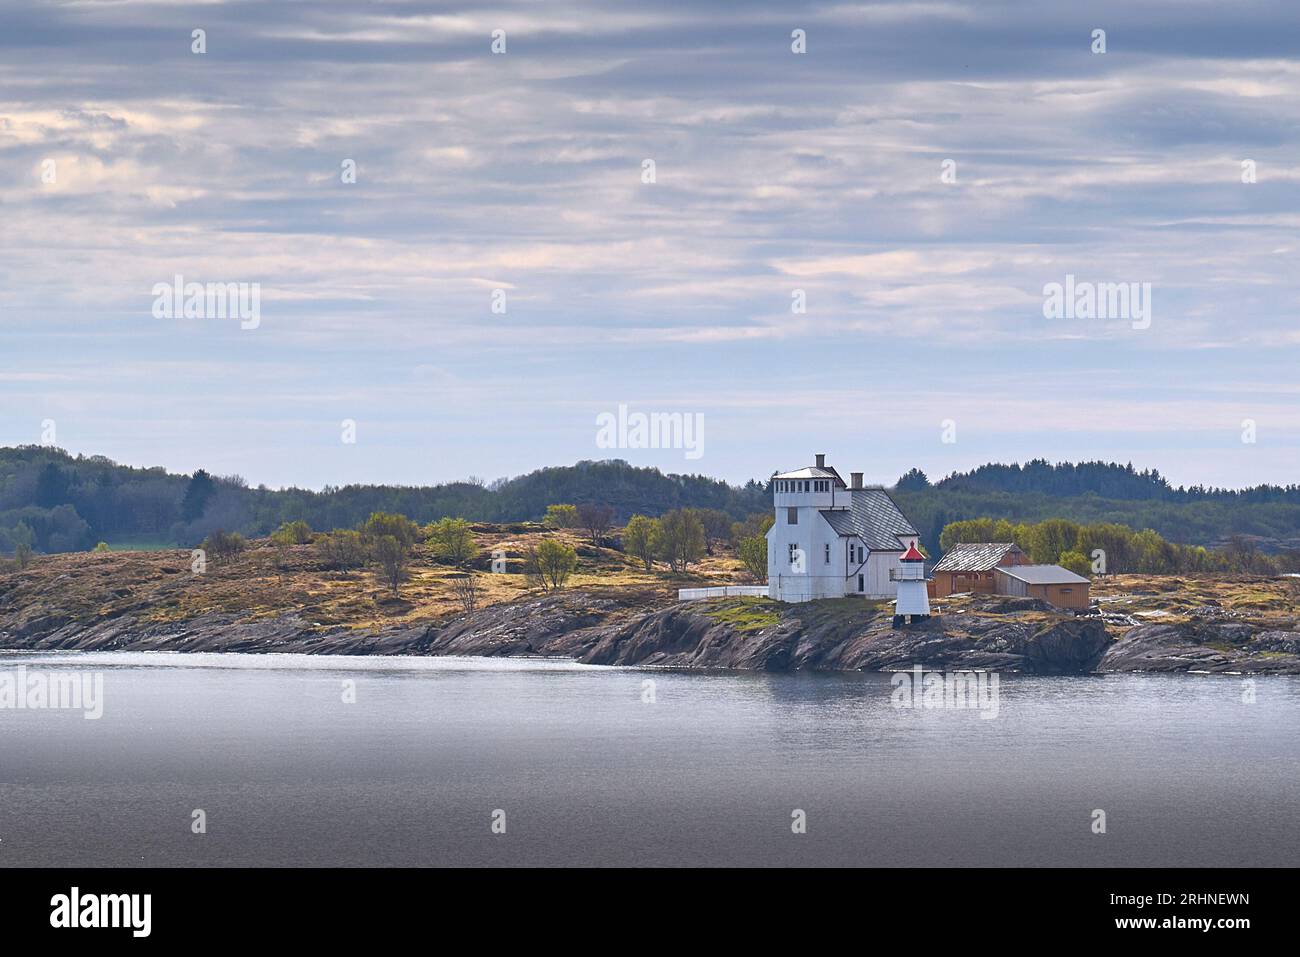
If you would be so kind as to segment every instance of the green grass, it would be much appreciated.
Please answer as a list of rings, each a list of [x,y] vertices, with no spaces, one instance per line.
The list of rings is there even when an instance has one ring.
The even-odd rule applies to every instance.
[[[155,539],[121,539],[108,542],[110,551],[143,551],[150,552],[174,550],[179,547],[175,542]]]
[[[779,603],[767,598],[755,596],[740,597],[709,600],[702,602],[701,614],[717,622],[730,625],[738,631],[744,633],[757,632],[775,625],[779,622]]]

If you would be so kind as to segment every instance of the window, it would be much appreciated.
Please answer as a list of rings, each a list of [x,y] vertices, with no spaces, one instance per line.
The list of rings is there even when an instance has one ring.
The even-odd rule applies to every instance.
[[[798,550],[798,545],[792,543],[788,545],[788,562],[793,569],[796,564],[796,554]]]
[[[798,508],[791,507],[787,509],[787,525],[798,525]]]
[[[1062,594],[1067,594],[1072,593],[1073,590],[1072,587],[1062,587],[1060,590]]]
[[[860,574],[858,576],[858,592],[863,593],[865,590],[864,579],[864,575]]]
[[[825,546],[825,559],[824,557],[825,564],[830,564],[831,560],[831,547],[828,542]]]

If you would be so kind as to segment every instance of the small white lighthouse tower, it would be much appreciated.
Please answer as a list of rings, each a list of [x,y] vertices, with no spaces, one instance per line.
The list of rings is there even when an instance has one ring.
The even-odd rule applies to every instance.
[[[897,594],[893,627],[898,627],[910,621],[923,620],[928,618],[930,614],[924,558],[914,543],[907,550],[900,558],[900,567],[897,571]]]

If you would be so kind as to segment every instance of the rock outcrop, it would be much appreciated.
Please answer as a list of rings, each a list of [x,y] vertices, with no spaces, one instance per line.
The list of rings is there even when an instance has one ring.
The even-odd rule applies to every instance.
[[[987,669],[1035,674],[1077,674],[1101,671],[1300,673],[1300,633],[1236,620],[1203,620],[1173,624],[1141,624],[1127,629],[1118,640],[1100,616],[1079,617],[1016,601],[989,601],[909,627],[893,629],[888,608],[852,598],[786,606],[763,599],[719,599],[648,608],[615,590],[573,590],[490,606],[450,618],[367,630],[321,625],[296,614],[250,618],[215,612],[179,622],[156,623],[132,611],[83,620],[47,610],[0,620],[0,648],[32,650],[161,650],[191,652],[286,652],[351,655],[454,655],[566,657],[591,664],[778,671],[805,670],[897,670],[918,664],[933,669]]]
[[[1142,624],[1130,629],[1103,656],[1098,670],[1106,672],[1147,671],[1166,672],[1300,673],[1300,632],[1261,629],[1244,622],[1193,621],[1184,623]]]

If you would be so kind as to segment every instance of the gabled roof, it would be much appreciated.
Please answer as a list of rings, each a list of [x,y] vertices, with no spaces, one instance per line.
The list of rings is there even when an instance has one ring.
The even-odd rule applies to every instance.
[[[1088,579],[1058,565],[1037,565],[1001,566],[994,570],[1026,583],[1035,585],[1090,583]]]
[[[837,472],[832,468],[819,468],[814,466],[783,473],[773,474],[772,479],[777,480],[820,479],[828,478],[837,482],[842,488],[847,486]]]
[[[849,509],[823,509],[818,511],[840,536],[858,536],[871,551],[899,551],[902,547],[899,536],[915,536],[919,534],[899,509],[883,488],[851,489]]]
[[[988,571],[995,567],[1010,550],[1021,551],[1014,543],[960,543],[952,546],[934,567],[932,571]]]

